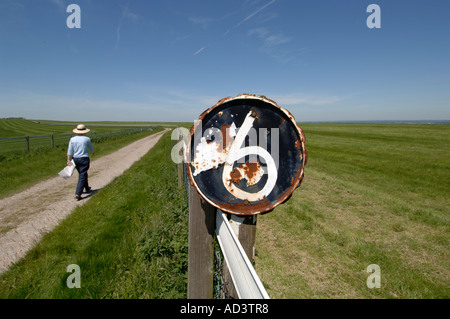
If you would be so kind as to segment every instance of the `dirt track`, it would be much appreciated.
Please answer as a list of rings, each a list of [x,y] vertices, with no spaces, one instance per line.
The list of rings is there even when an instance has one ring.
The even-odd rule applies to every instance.
[[[74,194],[78,178],[76,171],[71,178],[64,180],[55,173],[56,177],[41,182],[26,190],[9,197],[0,200],[0,230],[4,230],[0,235],[0,273],[4,272],[12,264],[16,262],[25,255],[27,251],[39,241],[43,235],[51,230],[77,207],[86,203],[90,196],[86,194],[81,195],[84,199],[80,201],[74,200]],[[161,132],[141,139],[113,153],[98,159],[91,158],[91,165],[89,171],[89,183],[93,190],[97,191],[119,176],[135,162],[148,152],[168,129]]]

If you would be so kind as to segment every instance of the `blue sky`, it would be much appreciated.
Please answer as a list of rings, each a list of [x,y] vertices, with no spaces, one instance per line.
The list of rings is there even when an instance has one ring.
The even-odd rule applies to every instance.
[[[103,120],[148,121],[191,121],[222,98],[245,92],[265,95],[290,111],[298,121],[391,120],[450,120],[450,0],[411,1],[401,0],[323,0],[311,1],[289,0],[6,0],[0,0],[0,118],[17,116],[33,119],[46,119],[78,121]],[[373,2],[381,7],[381,29],[368,29],[366,7]],[[67,28],[67,5],[76,3],[81,9],[81,29]]]

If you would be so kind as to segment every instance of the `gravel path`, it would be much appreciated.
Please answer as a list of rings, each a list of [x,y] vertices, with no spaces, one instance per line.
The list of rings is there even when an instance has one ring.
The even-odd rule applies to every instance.
[[[80,201],[74,200],[74,194],[79,174],[75,172],[71,178],[63,179],[55,173],[56,177],[41,182],[24,191],[0,200],[0,273],[4,272],[12,264],[16,262],[41,239],[44,234],[49,232],[78,206],[84,205],[91,197],[87,194],[83,194],[84,199]],[[113,153],[102,157],[97,160],[93,156],[89,171],[89,183],[94,191],[99,190],[121,174],[150,150],[169,129],[165,129],[163,132],[157,133],[132,143]]]

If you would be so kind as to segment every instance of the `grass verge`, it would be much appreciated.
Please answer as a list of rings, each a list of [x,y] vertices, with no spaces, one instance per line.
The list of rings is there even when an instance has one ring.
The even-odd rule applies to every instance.
[[[450,274],[449,236],[450,232],[449,210],[450,168],[450,125],[328,124],[301,124],[306,136],[306,143],[309,157],[302,186],[296,190],[288,202],[278,207],[271,213],[258,217],[256,269],[272,298],[449,298]],[[379,264],[381,272],[381,288],[369,289],[366,283],[370,274],[366,270],[370,264]]]
[[[187,282],[187,226],[188,212],[185,190],[177,187],[177,170],[170,157],[170,151],[173,143],[168,132],[143,158],[70,215],[22,259],[0,277],[0,298],[185,298]],[[66,269],[71,264],[79,265],[81,272],[81,289],[69,289],[66,282],[70,274]]]

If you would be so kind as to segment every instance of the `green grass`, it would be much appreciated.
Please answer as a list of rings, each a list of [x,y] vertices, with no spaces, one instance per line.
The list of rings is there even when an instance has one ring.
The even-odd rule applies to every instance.
[[[449,228],[450,152],[450,125],[340,124],[315,124],[305,123],[300,125],[304,130],[309,158],[305,171],[305,180],[289,201],[268,214],[260,216],[258,220],[256,269],[272,298],[449,298],[450,272]],[[381,271],[381,289],[369,289],[365,283],[369,275],[366,270],[370,264],[379,264]]]
[[[449,226],[450,138],[450,125],[319,124],[303,123],[309,157],[302,186],[296,190],[290,200],[270,213],[258,216],[255,267],[271,298],[449,298],[450,274]],[[0,298],[182,298],[186,297],[187,211],[185,189],[177,189],[176,168],[170,158],[171,147],[170,134],[166,134],[149,154],[73,213],[21,261],[9,271],[0,277]],[[66,266],[77,263],[81,268],[81,289],[68,289]],[[381,271],[381,288],[369,289],[366,284],[369,274],[365,271],[370,264],[379,264]]]
[[[29,120],[21,118],[0,118],[0,137],[30,136],[34,136],[54,134],[71,134],[73,129],[80,123],[74,122],[64,122],[41,120]],[[145,126],[150,126],[150,124],[145,122],[85,122],[86,125],[92,132],[97,131],[97,132],[122,129],[138,125]]]
[[[78,123],[63,122],[43,120],[28,120],[21,118],[8,118],[6,119],[0,119],[0,157],[6,157],[16,154],[22,154],[28,151],[35,151],[42,148],[47,149],[53,146],[66,146],[73,132],[72,131]],[[93,139],[101,140],[119,135],[132,134],[143,129],[155,127],[154,124],[143,122],[87,122],[87,126],[91,131],[86,135]]]
[[[81,207],[77,209],[49,234],[19,262],[0,277],[0,298],[186,298],[187,280],[187,214],[186,194],[183,188],[177,188],[177,175],[176,166],[171,162],[170,153],[173,143],[170,139],[170,134],[165,134],[154,148],[122,175],[104,188]],[[69,289],[66,284],[69,274],[66,269],[69,264],[78,264],[81,271],[81,289]]]
[[[3,198],[16,192],[27,188],[44,179],[57,176],[58,172],[66,165],[67,159],[67,145],[52,148],[43,148],[33,151],[28,154],[21,153],[6,155],[0,155],[0,179],[2,183],[0,190],[0,198]],[[109,154],[130,143],[144,137],[162,130],[162,126],[156,129],[127,135],[117,136],[110,138],[92,138],[95,151],[95,156],[93,159]]]
[[[0,119],[0,137],[5,137],[26,136],[37,135],[58,134],[62,134],[71,133],[72,129],[77,126],[71,125],[46,125],[40,124],[36,121],[33,121],[20,118],[13,118],[11,119]]]

